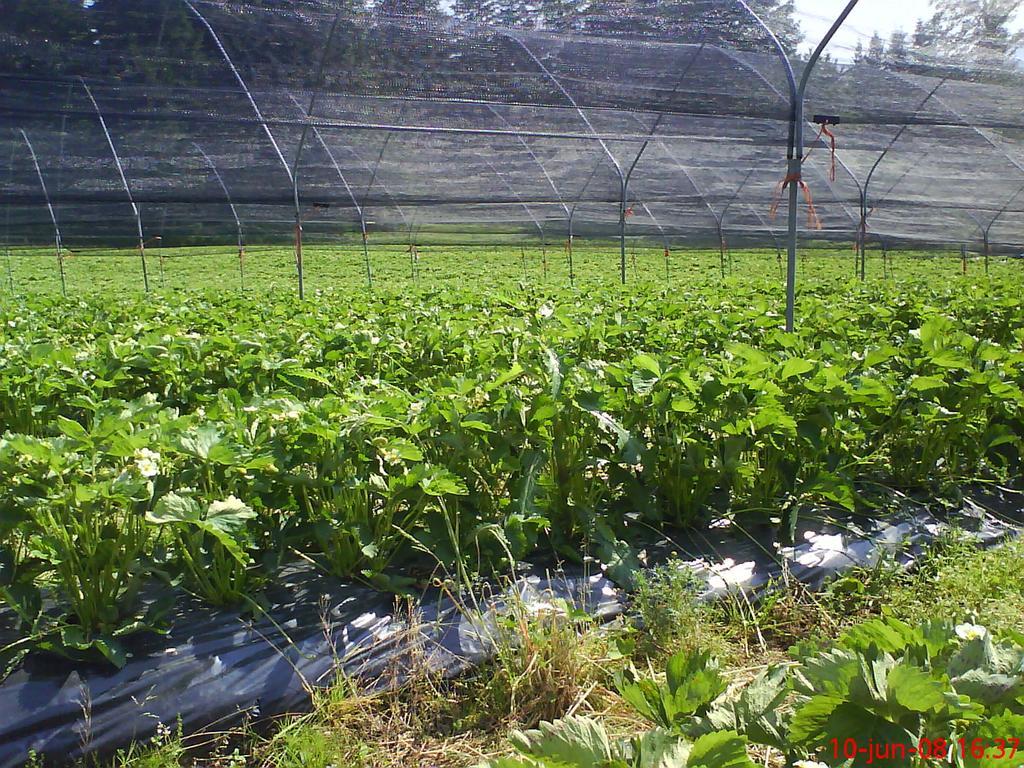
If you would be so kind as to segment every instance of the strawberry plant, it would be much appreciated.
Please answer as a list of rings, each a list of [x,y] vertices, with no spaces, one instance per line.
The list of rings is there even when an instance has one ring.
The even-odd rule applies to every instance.
[[[968,481],[1011,482],[1019,478],[1024,427],[1024,336],[1018,273],[981,283],[936,280],[937,268],[926,262],[898,283],[852,285],[824,273],[803,285],[806,319],[795,334],[782,331],[774,283],[759,275],[683,286],[540,288],[488,279],[478,285],[379,290],[372,295],[325,291],[313,301],[263,296],[223,296],[196,290],[154,297],[18,298],[0,308],[0,471],[11,480],[0,485],[0,594],[26,649],[61,625],[69,648],[151,625],[138,598],[147,584],[181,586],[215,604],[246,602],[286,561],[304,561],[338,577],[391,585],[438,570],[464,583],[542,554],[585,563],[594,560],[625,585],[638,565],[635,536],[663,527],[700,527],[712,521],[770,523],[788,541],[808,504],[881,515],[874,502],[888,488],[922,495],[951,493]]]

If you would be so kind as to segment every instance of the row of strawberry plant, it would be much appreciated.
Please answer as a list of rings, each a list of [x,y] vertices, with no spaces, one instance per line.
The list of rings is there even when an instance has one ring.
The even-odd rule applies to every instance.
[[[864,481],[910,486],[1019,473],[1024,406],[1021,340],[1020,308],[1001,298],[970,296],[945,317],[921,300],[896,302],[887,315],[865,299],[847,311],[826,311],[827,286],[820,289],[828,326],[785,335],[764,301],[693,299],[593,293],[584,298],[451,293],[363,299],[345,308],[326,300],[296,315],[291,304],[191,298],[180,304],[24,304],[5,322],[0,407],[10,428],[0,440],[0,469],[10,481],[0,488],[0,595],[18,616],[22,638],[7,650],[13,658],[32,647],[124,659],[123,635],[165,627],[164,605],[145,599],[147,584],[170,581],[212,603],[258,606],[260,586],[281,563],[301,557],[342,578],[362,578],[389,588],[438,570],[463,576],[504,569],[542,546],[579,559],[588,549],[606,562],[627,566],[632,525],[698,524],[711,515],[751,513],[772,519],[808,500],[856,508]],[[57,608],[44,610],[44,593],[57,598]],[[43,342],[47,322],[61,329]]]

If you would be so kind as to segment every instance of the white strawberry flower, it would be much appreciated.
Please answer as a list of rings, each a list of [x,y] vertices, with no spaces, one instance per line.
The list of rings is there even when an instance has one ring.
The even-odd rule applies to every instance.
[[[286,410],[272,414],[271,419],[276,422],[294,421],[299,419],[301,416],[301,411],[296,407],[288,407]]]
[[[160,458],[160,454],[147,448],[142,448],[135,451],[134,458],[136,468],[143,477],[148,478],[152,478],[159,474],[160,469],[159,464]]]
[[[955,627],[956,634],[961,640],[970,641],[986,638],[988,632],[987,628],[981,625],[965,623]]]

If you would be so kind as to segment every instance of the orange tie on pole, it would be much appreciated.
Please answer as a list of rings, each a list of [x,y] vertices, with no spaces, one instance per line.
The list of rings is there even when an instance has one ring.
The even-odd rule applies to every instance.
[[[815,208],[810,190],[800,173],[791,173],[786,176],[782,182],[777,186],[770,212],[771,221],[775,221],[784,191],[791,184],[797,184],[802,192],[807,205],[808,213],[808,226],[818,230],[822,229],[822,224]]]

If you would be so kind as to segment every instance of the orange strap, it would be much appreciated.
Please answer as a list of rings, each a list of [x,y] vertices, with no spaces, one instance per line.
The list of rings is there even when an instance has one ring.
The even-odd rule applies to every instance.
[[[818,134],[814,141],[814,145],[824,136],[828,138],[830,142],[830,152],[831,156],[830,160],[829,181],[834,183],[836,179],[837,147],[837,140],[835,134],[831,131],[827,124],[820,124],[820,129]],[[811,155],[815,147],[812,145],[811,149],[803,156],[803,162]]]
[[[815,229],[822,229],[822,225],[814,205],[810,189],[799,173],[791,173],[786,176],[776,189],[770,213],[771,221],[775,220],[783,193],[790,184],[797,184],[802,191],[808,208],[808,225]]]
[[[831,182],[836,182],[836,151],[837,141],[835,135],[828,127],[829,126],[823,124],[821,127],[821,133],[830,138],[830,149],[831,153],[830,166],[830,173],[829,177]]]

